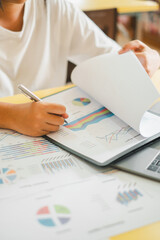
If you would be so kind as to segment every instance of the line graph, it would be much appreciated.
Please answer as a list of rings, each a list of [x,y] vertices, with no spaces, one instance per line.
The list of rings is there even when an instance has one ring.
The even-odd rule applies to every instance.
[[[123,127],[110,133],[105,135],[106,136],[99,137],[97,136],[98,139],[104,140],[108,143],[110,144],[114,142],[119,140],[129,133],[132,129],[130,126],[127,126]]]
[[[97,123],[104,119],[108,118],[113,116],[114,114],[112,113],[107,109],[103,107],[93,112],[78,119],[73,121],[68,124],[64,125],[67,128],[73,131],[79,131],[83,130],[89,126],[89,125]]]

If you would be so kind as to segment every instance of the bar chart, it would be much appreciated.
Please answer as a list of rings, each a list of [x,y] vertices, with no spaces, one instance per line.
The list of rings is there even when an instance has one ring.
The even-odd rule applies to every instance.
[[[0,156],[1,160],[17,160],[26,158],[31,157],[33,157],[41,155],[46,155],[52,153],[56,153],[60,151],[60,150],[58,147],[44,139],[40,140],[35,140],[22,143],[13,144],[0,147]]]
[[[125,205],[127,206],[130,202],[135,201],[144,196],[142,194],[139,190],[135,189],[133,190],[131,190],[120,192],[119,191],[116,199],[120,204]]]

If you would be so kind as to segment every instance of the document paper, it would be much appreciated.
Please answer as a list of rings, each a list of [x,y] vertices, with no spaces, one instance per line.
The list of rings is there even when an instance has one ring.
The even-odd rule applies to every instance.
[[[68,150],[82,157],[99,165],[105,165],[120,157],[136,148],[141,146],[159,136],[160,128],[160,117],[147,111],[159,97],[158,93],[147,74],[132,52],[120,56],[116,54],[104,55],[89,60],[77,67],[72,76],[73,82],[79,86],[71,89],[49,97],[44,101],[61,103],[66,106],[69,115],[68,122],[58,132],[47,135],[48,139],[52,139],[56,143]]]

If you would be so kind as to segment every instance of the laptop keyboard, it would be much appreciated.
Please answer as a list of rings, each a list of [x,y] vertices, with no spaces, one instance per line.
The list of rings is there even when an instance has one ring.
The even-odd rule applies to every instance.
[[[156,157],[150,164],[147,168],[147,170],[149,170],[155,172],[160,173],[160,155],[159,153]]]

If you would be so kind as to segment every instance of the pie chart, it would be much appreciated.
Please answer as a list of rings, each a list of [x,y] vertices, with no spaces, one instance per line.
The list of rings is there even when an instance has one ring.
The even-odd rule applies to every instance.
[[[66,224],[70,221],[71,217],[70,215],[70,211],[67,207],[60,205],[54,205],[50,207],[49,206],[45,206],[41,208],[37,211],[37,219],[40,224],[46,227],[53,227],[60,226]]]
[[[4,184],[13,183],[17,177],[16,171],[14,169],[6,168],[1,168],[0,171],[0,184]]]
[[[85,106],[91,103],[90,99],[86,98],[77,98],[73,100],[72,103],[73,105],[78,106],[82,106],[80,107]]]

